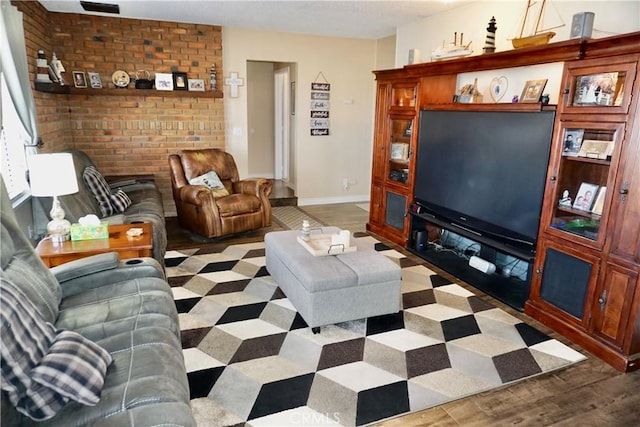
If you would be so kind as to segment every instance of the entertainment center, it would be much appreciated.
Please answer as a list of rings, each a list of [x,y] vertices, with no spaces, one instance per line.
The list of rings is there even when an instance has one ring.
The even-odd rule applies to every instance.
[[[376,71],[377,97],[370,210],[368,230],[403,246],[420,257],[490,295],[544,323],[623,372],[639,368],[640,355],[640,125],[637,96],[639,92],[640,32],[599,39],[577,39],[546,45],[444,61],[408,65],[399,69]],[[560,82],[557,106],[538,103],[453,104],[460,74],[491,70],[502,76],[514,68],[555,63],[563,65],[562,76],[531,75],[531,79],[554,78]]]

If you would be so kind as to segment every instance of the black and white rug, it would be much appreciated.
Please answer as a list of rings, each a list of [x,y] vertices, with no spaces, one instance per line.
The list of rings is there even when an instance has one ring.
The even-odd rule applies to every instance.
[[[265,269],[264,242],[233,245],[218,245],[168,252],[166,256],[167,273],[179,311],[185,360],[191,389],[192,406],[200,427],[241,425],[258,426],[363,425],[431,407],[573,364],[586,357],[487,302],[460,286],[449,281],[364,233],[353,236],[366,241],[402,267],[403,310],[399,313],[323,327],[320,334],[313,334]]]

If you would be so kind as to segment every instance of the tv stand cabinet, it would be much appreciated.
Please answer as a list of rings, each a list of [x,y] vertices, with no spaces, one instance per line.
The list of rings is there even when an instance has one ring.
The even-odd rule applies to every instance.
[[[637,95],[640,91],[640,31],[606,38],[582,40],[576,39],[539,46],[436,62],[408,65],[399,69],[375,71],[377,90],[370,214],[367,230],[406,247],[426,260],[444,266],[456,276],[482,289],[483,273],[475,272],[458,260],[448,259],[439,252],[415,249],[412,234],[414,227],[425,227],[428,219],[408,213],[413,198],[415,163],[413,153],[417,153],[417,114],[425,107],[451,103],[457,90],[458,74],[495,70],[498,76],[506,69],[540,64],[559,63],[564,65],[551,153],[537,245],[531,269],[528,298],[524,287],[518,301],[525,299],[525,313],[542,322],[621,371],[640,369],[640,107]],[[574,130],[583,130],[585,139],[611,141],[612,154],[604,159],[571,158],[562,155],[564,134]],[[575,198],[583,182],[607,188],[598,211],[581,212],[557,205],[566,188]],[[588,92],[576,96],[577,90],[583,90],[590,76],[617,72],[620,83],[616,91],[608,94],[615,102],[590,104]],[[412,122],[411,133],[398,134],[393,124]],[[484,104],[456,104],[456,108],[484,108]],[[497,277],[492,282],[507,288],[510,284]],[[532,79],[561,77],[532,75]],[[404,92],[414,97],[395,97]],[[432,223],[435,230],[442,227]]]
[[[517,310],[523,311],[529,294],[532,262],[534,258],[532,253],[465,230],[449,223],[438,219],[429,214],[410,212],[410,227],[408,250],[418,256]],[[443,247],[439,242],[443,230],[447,230],[473,241],[482,247],[479,251],[481,258],[483,252],[493,253],[494,258],[496,252],[514,257],[517,261],[527,266],[525,281],[505,273],[498,268],[495,273],[489,274],[484,273],[470,266],[468,260],[472,254],[464,254],[464,250],[459,254],[450,248]],[[420,231],[426,238],[426,242],[417,236]],[[495,263],[495,259],[482,258]]]

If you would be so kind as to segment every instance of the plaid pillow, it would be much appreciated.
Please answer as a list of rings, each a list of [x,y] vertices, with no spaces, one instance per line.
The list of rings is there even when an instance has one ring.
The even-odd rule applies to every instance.
[[[126,208],[130,206],[132,202],[126,193],[122,189],[118,189],[116,193],[109,196],[110,203],[114,213],[122,213]]]
[[[104,217],[123,212],[128,207],[131,205],[131,201],[124,191],[120,189],[113,195],[108,184],[100,172],[93,166],[87,166],[83,172],[83,179],[85,183],[98,202],[101,211],[102,217]]]
[[[1,369],[1,387],[11,403],[21,413],[34,420],[45,420],[51,418],[71,400],[84,404],[93,405],[99,401],[106,371],[112,360],[111,355],[101,347],[72,331],[57,330],[53,325],[45,321],[32,303],[18,287],[5,279],[0,278],[0,316],[1,324],[0,337],[1,341],[0,350],[2,360]]]

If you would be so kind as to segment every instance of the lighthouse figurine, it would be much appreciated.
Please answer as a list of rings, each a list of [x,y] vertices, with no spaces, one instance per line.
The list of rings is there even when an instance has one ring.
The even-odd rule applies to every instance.
[[[497,29],[495,17],[492,17],[488,24],[486,36],[485,45],[483,48],[483,53],[491,53],[495,52],[495,34]]]

